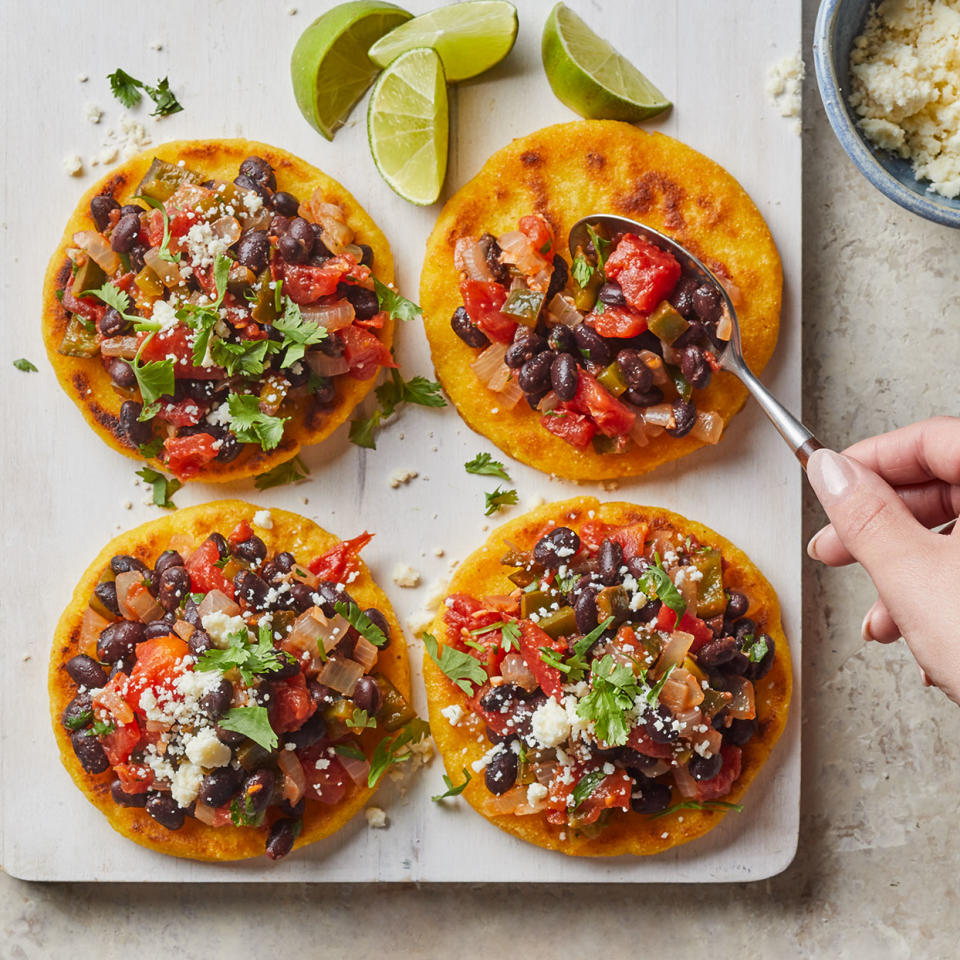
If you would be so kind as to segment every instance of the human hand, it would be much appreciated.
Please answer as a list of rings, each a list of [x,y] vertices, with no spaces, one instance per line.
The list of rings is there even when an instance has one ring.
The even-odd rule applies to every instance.
[[[889,643],[902,636],[918,662],[926,683],[935,685],[960,705],[960,522],[945,536],[931,529],[956,519],[960,513],[960,418],[938,417],[858,442],[841,453],[820,449],[809,458],[807,477],[831,521],[812,538],[807,549],[811,557],[833,567],[860,562],[877,587],[879,598],[863,618],[863,639]]]

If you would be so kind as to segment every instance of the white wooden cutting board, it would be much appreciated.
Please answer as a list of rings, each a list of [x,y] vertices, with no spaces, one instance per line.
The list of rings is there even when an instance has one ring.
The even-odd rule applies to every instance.
[[[780,872],[793,858],[798,834],[800,759],[799,682],[787,731],[746,798],[746,809],[697,842],[653,858],[573,859],[525,845],[489,825],[462,802],[440,807],[428,799],[442,788],[437,759],[400,796],[392,786],[377,797],[389,816],[389,829],[371,830],[361,816],[333,838],[272,865],[264,858],[235,865],[194,864],[151,853],[118,836],[77,791],[58,762],[47,714],[46,661],[54,624],[81,573],[106,539],[157,514],[134,484],[135,463],[104,447],[58,387],[42,350],[38,318],[43,271],[67,217],[91,177],[69,179],[61,168],[65,153],[95,154],[107,128],[116,126],[122,110],[110,97],[104,76],[118,66],[149,82],[166,74],[186,109],[158,123],[140,114],[155,142],[182,137],[244,136],[282,145],[340,179],[373,214],[390,239],[404,292],[415,298],[425,240],[439,208],[418,209],[397,198],[380,179],[368,154],[364,103],[332,144],[321,139],[299,116],[290,89],[287,59],[298,34],[330,4],[292,0],[166,1],[161,17],[122,4],[55,0],[0,4],[4,80],[1,251],[3,325],[0,392],[3,413],[0,608],[3,700],[0,733],[0,864],[15,877],[46,880],[627,881],[753,880]],[[793,123],[780,117],[765,95],[767,66],[800,48],[800,5],[790,0],[677,0],[570,0],[570,5],[635,61],[677,104],[671,113],[649,124],[716,158],[744,184],[767,219],[784,258],[785,294],[780,343],[764,378],[793,410],[800,403],[801,148]],[[306,513],[340,536],[380,531],[364,555],[403,619],[422,605],[425,590],[402,590],[390,582],[390,571],[401,560],[419,568],[427,585],[484,540],[483,478],[466,476],[462,463],[491,445],[464,426],[454,410],[411,409],[381,434],[376,453],[349,445],[345,429],[304,457],[313,472],[309,484],[259,493],[250,484],[192,485],[176,494],[180,506],[231,495]],[[722,443],[611,492],[556,481],[510,462],[522,503],[583,493],[666,506],[710,525],[742,546],[766,573],[779,593],[796,666],[800,661],[801,563],[800,470],[753,405],[734,420]],[[514,137],[573,116],[550,92],[540,62],[540,34],[550,0],[520,0],[519,43],[503,65],[452,94],[452,147],[447,196],[474,174],[487,156]],[[399,331],[398,353],[404,373],[432,373],[420,324]],[[387,477],[399,467],[420,472],[412,484],[391,490]],[[410,645],[419,709],[426,712],[419,677],[419,645]],[[20,355],[34,360],[41,372],[25,375],[10,365]],[[106,111],[98,126],[83,118],[86,101]],[[432,0],[410,0],[413,12],[429,10]]]

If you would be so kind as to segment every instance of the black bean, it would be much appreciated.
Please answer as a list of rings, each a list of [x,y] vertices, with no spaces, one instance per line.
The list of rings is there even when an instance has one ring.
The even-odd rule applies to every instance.
[[[256,155],[251,155],[240,164],[239,173],[248,177],[256,183],[272,191],[276,189],[277,183],[273,168],[267,161]]]
[[[719,752],[707,758],[695,753],[688,762],[688,770],[691,776],[697,781],[705,781],[713,779],[720,771],[723,765],[723,760],[722,756]]]
[[[560,401],[569,401],[573,399],[577,392],[579,384],[579,370],[575,358],[569,353],[564,352],[553,356],[550,368],[550,384]]]
[[[283,551],[278,553],[273,557],[272,562],[281,572],[285,573],[291,571],[297,563],[294,555],[288,551]]]
[[[171,566],[164,569],[158,580],[157,602],[166,611],[172,611],[177,610],[191,590],[191,579],[184,566]]]
[[[105,685],[107,681],[107,676],[101,665],[91,657],[84,654],[78,654],[65,663],[65,668],[68,674],[74,682],[89,689],[99,688]]]
[[[767,647],[766,652],[761,659],[755,662],[751,661],[744,674],[748,679],[754,682],[761,679],[768,674],[772,667],[775,657],[775,644],[774,639],[763,633],[758,639],[764,641]]]
[[[552,262],[553,268],[550,281],[543,302],[545,306],[549,306],[554,297],[565,289],[569,275],[569,270],[566,262],[562,256],[555,254]]]
[[[621,376],[628,388],[636,391],[643,392],[649,391],[653,384],[653,373],[644,361],[641,351],[627,348],[620,351],[617,355],[617,363]]]
[[[104,358],[104,366],[113,383],[117,386],[124,389],[130,389],[136,385],[136,377],[130,364],[126,361],[120,358]]]
[[[335,402],[337,389],[333,380],[329,378],[318,378],[314,385],[313,402],[317,409],[321,410]]]
[[[320,607],[325,616],[332,617],[336,614],[334,605],[338,603],[351,603],[352,599],[349,594],[341,585],[331,581],[319,581],[315,591],[321,599]]]
[[[631,809],[638,813],[650,815],[659,813],[670,805],[672,793],[668,785],[644,776],[638,772],[631,771],[635,782],[635,787],[631,794]]]
[[[356,245],[361,249],[361,256],[360,263],[365,266],[372,267],[374,260],[374,253],[372,247],[366,244],[361,243]],[[314,251],[316,253],[316,247]]]
[[[492,743],[508,743],[517,738],[516,732],[511,730],[504,733],[499,733],[490,726],[486,724],[485,734],[488,741]]]
[[[345,346],[344,342],[340,337],[334,336],[328,336],[319,342],[317,346],[320,351],[326,355],[332,357],[338,357],[343,355],[345,351]]]
[[[192,598],[188,598],[184,605],[182,617],[185,621],[189,623],[199,630],[201,627],[201,619],[199,615],[197,603]]]
[[[251,809],[251,820],[259,821],[270,804],[272,795],[276,782],[276,777],[272,769],[262,768],[248,775],[243,782],[241,793],[243,797],[242,810]]]
[[[106,338],[111,338],[119,335],[125,332],[130,326],[130,321],[125,318],[114,307],[109,307],[105,312],[99,323],[99,328],[102,335]]]
[[[706,670],[712,671],[731,661],[739,651],[735,637],[722,637],[707,644],[700,650],[697,656],[698,663]]]
[[[623,549],[621,545],[613,540],[606,539],[601,543],[598,555],[599,563],[599,574],[602,583],[607,586],[612,586],[620,583],[622,578],[620,569],[623,564]]]
[[[222,442],[217,454],[216,461],[227,463],[235,459],[242,451],[242,445],[230,431],[225,431],[217,437]]]
[[[358,709],[367,711],[368,716],[375,716],[379,711],[382,701],[380,690],[375,680],[369,676],[361,676],[357,682],[351,698]]]
[[[296,744],[297,749],[303,749],[313,745],[323,739],[327,731],[327,725],[321,707],[313,713],[300,728],[283,734],[284,741]]]
[[[697,280],[686,275],[679,280],[668,300],[683,317],[689,321],[695,316],[694,299],[694,294],[698,286]]]
[[[287,233],[292,217],[286,216],[277,215],[272,217],[271,221],[268,228],[268,235],[279,237]],[[319,225],[315,225],[317,229],[319,232]],[[314,237],[318,236],[317,232]]]
[[[664,399],[664,395],[662,389],[657,386],[653,386],[647,391],[638,391],[629,389],[622,395],[622,399],[636,406],[645,407],[660,404]]]
[[[666,432],[671,436],[679,438],[690,432],[697,420],[697,413],[695,405],[690,401],[686,401],[681,398],[676,398],[672,404],[672,410],[675,423],[673,427],[666,428]]]
[[[302,826],[302,819],[283,818],[275,821],[271,827],[266,842],[265,853],[268,858],[274,861],[281,859],[290,853]]]
[[[93,720],[93,713],[92,700],[89,692],[82,692],[75,695],[64,710],[61,716],[61,724],[69,730],[76,730],[88,726]]]
[[[234,692],[233,685],[229,680],[222,679],[217,686],[203,695],[199,702],[200,709],[211,718],[217,719],[230,708]]]
[[[247,539],[234,545],[233,554],[239,559],[251,564],[256,565],[264,560],[267,555],[267,549],[264,541],[260,538],[254,535]]]
[[[715,284],[711,283],[704,283],[697,288],[693,295],[693,307],[700,320],[706,324],[715,323],[719,320],[722,310],[722,299],[720,293]]]
[[[612,346],[599,334],[591,327],[582,322],[573,327],[573,334],[580,354],[586,359],[605,368],[611,363],[614,356]]]
[[[155,574],[159,576],[169,567],[181,567],[185,564],[183,558],[178,551],[168,549],[161,553],[156,562],[154,568]]]
[[[712,371],[701,348],[695,345],[689,345],[682,350],[680,360],[681,371],[683,375],[693,387],[700,389],[705,388],[709,383]]]
[[[98,739],[84,730],[79,730],[71,734],[70,739],[74,752],[85,771],[92,774],[98,774],[104,772],[110,765],[104,749]]]
[[[504,359],[507,366],[513,369],[518,369],[535,356],[547,349],[546,340],[542,337],[521,325],[518,330],[513,343],[507,348]]]
[[[208,541],[212,541],[216,546],[218,551],[219,559],[223,560],[230,556],[230,550],[228,542],[223,535],[218,532],[213,532],[207,538]]]
[[[375,316],[380,310],[379,299],[376,292],[354,284],[340,283],[337,287],[337,295],[345,299],[353,306],[356,318],[362,321],[368,320]]]
[[[672,743],[678,739],[679,734],[675,727],[673,717],[668,708],[659,703],[654,711],[648,711],[644,717],[643,724],[646,734],[657,743]]]
[[[287,235],[302,243],[308,254],[312,251],[315,240],[314,224],[302,217],[297,216],[291,220],[287,230]]]
[[[598,294],[598,300],[608,305],[622,307],[627,305],[626,299],[622,291],[620,284],[615,281],[607,280],[600,288]]]
[[[386,643],[379,648],[381,651],[387,649],[391,644],[391,635],[389,623],[385,615],[378,609],[374,607],[364,609],[363,613],[379,628],[386,638]]]
[[[201,782],[198,797],[204,804],[215,808],[223,806],[239,792],[242,778],[241,773],[230,766],[225,766],[216,769],[204,776]]]
[[[549,348],[560,353],[568,353],[572,354],[577,350],[576,341],[570,328],[562,324],[557,324],[550,329],[548,335],[547,340]]]
[[[486,264],[496,282],[504,286],[509,286],[511,279],[509,267],[501,261],[502,251],[495,237],[489,233],[485,233],[480,237],[479,242],[483,251]]]
[[[146,811],[154,820],[167,829],[174,831],[180,829],[184,824],[186,812],[169,794],[158,792],[148,792],[145,807]]]
[[[297,215],[299,207],[299,202],[295,196],[288,192],[284,191],[278,191],[273,194],[270,200],[271,207],[280,215],[291,218]]]
[[[686,347],[700,344],[706,341],[707,335],[703,325],[698,319],[694,318],[688,321],[689,327],[675,339],[672,345],[674,350],[681,350]]]
[[[120,616],[117,595],[116,584],[112,581],[105,581],[96,585],[94,591],[94,595],[106,609],[116,616]]]
[[[291,582],[289,591],[279,596],[275,605],[284,608],[292,608],[299,612],[304,612],[314,605],[313,591],[307,584],[300,582]]]
[[[736,746],[742,746],[748,742],[755,734],[758,728],[758,722],[756,718],[746,719],[738,719],[731,720],[730,725],[722,730],[724,741]]]
[[[217,738],[224,744],[232,748],[240,746],[246,738],[243,734],[235,731],[229,730],[218,725],[214,727]]]
[[[561,526],[555,528],[541,538],[534,547],[533,556],[535,561],[545,567],[554,569],[562,564],[567,564],[580,548],[581,543],[578,535],[571,528]]]
[[[124,658],[133,653],[136,644],[143,640],[144,625],[138,622],[125,620],[110,625],[102,631],[97,642],[97,657],[101,662],[112,663]]]
[[[253,230],[242,235],[236,246],[237,261],[257,274],[261,273],[266,267],[270,253],[270,243],[266,232],[262,230]]]
[[[128,400],[121,405],[119,416],[119,427],[131,445],[137,446],[147,443],[152,437],[152,425],[148,422],[140,422],[138,419],[142,411],[142,406],[139,402]]]
[[[149,248],[145,245],[135,241],[128,252],[128,256],[132,270],[139,272],[143,270],[146,265],[144,256]]]
[[[130,807],[141,808],[145,806],[147,798],[147,792],[131,794],[124,791],[120,780],[114,780],[111,785],[111,796],[114,802],[123,807]]]
[[[111,234],[110,241],[111,248],[118,253],[127,253],[139,235],[140,229],[140,219],[138,214],[129,213],[120,217]]]
[[[555,356],[552,351],[547,350],[536,355],[522,365],[517,376],[517,384],[525,393],[544,393],[549,390],[551,383],[551,367]]]
[[[146,624],[144,628],[143,639],[146,640],[167,636],[173,634],[172,624],[162,619],[159,619]]]
[[[584,635],[595,629],[598,624],[598,614],[596,600],[596,591],[588,587],[579,592],[574,603],[574,611],[577,630],[580,634]]]
[[[100,194],[91,199],[90,207],[91,214],[98,231],[102,232],[106,230],[109,225],[111,212],[120,209],[120,205],[110,194]]]
[[[633,619],[638,622],[645,623],[652,621],[659,613],[662,603],[660,600],[650,600],[633,615]]]
[[[519,703],[523,701],[525,694],[522,688],[515,684],[505,683],[489,689],[479,701],[480,706],[485,712],[506,714],[513,711]]]
[[[249,607],[256,609],[266,609],[266,598],[270,588],[265,581],[256,574],[247,570],[240,570],[233,579],[237,599],[242,601]]]
[[[743,617],[747,613],[749,606],[749,600],[743,593],[731,590],[727,592],[727,605],[724,617],[730,620],[736,620]]]
[[[518,773],[518,756],[508,747],[492,758],[485,770],[485,784],[490,792],[497,795],[502,795],[514,786]]]
[[[144,208],[137,204],[133,203],[127,203],[122,206],[120,211],[122,216],[129,215],[139,215],[144,212]]]
[[[116,555],[111,558],[110,565],[113,572],[118,575],[122,573],[137,570],[147,575],[150,571],[146,564],[139,559],[130,555]]]
[[[278,651],[278,666],[274,668],[258,670],[257,674],[264,677],[269,680],[279,680],[288,678],[297,674],[300,670],[300,666],[299,661],[290,654],[282,651]]]
[[[464,306],[459,306],[455,311],[451,319],[451,327],[456,335],[467,345],[477,349],[487,347],[490,342],[488,338],[471,320]]]
[[[289,235],[282,235],[278,241],[278,250],[283,259],[290,264],[303,264],[308,260],[309,254],[304,245]]]

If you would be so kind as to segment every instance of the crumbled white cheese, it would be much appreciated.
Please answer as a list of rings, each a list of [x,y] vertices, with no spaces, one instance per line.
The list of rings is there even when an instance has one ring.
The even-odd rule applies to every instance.
[[[203,629],[207,632],[215,646],[222,649],[226,648],[228,644],[228,635],[247,631],[247,625],[241,616],[229,616],[222,611],[215,611],[204,616],[201,621]]]
[[[401,563],[394,566],[392,573],[392,580],[399,586],[405,588],[416,588],[421,583],[421,575],[416,569],[409,565]]]
[[[171,795],[176,802],[182,807],[188,807],[197,797],[203,775],[202,768],[195,762],[181,762],[172,778]]]
[[[176,311],[170,303],[161,299],[159,299],[154,302],[152,309],[151,320],[160,323],[160,330],[167,330],[177,325],[179,321],[176,315]]]
[[[392,473],[389,478],[389,483],[390,487],[395,489],[407,483],[419,475],[417,471],[407,469],[399,468]]]
[[[70,176],[79,176],[83,170],[83,162],[81,157],[76,153],[66,154],[62,162],[63,168],[65,173]]]
[[[229,747],[218,739],[213,728],[209,727],[204,727],[186,742],[185,752],[188,760],[205,768],[223,767],[231,761],[231,751]]]
[[[83,111],[83,115],[90,123],[95,124],[99,123],[103,115],[103,112],[99,106],[91,102],[84,103]]]
[[[768,67],[767,93],[771,102],[777,109],[781,116],[795,120],[795,131],[799,136],[801,132],[802,84],[805,73],[805,64],[798,53],[784,58]]]
[[[533,737],[545,747],[555,747],[563,743],[569,738],[571,728],[566,709],[552,697],[539,706],[533,714],[531,721],[531,732]]]
[[[266,530],[272,530],[274,525],[272,517],[269,510],[264,509],[256,512],[253,517],[253,524],[256,526]]]
[[[527,805],[535,810],[541,809],[544,805],[549,792],[548,788],[542,784],[535,782],[528,785],[526,796]]]
[[[376,806],[372,806],[365,809],[365,816],[369,827],[376,829],[382,829],[387,827],[388,823],[386,814],[384,810]]]
[[[463,708],[458,704],[451,704],[441,709],[441,714],[447,719],[451,726],[455,727],[459,725],[463,717],[464,713]]]

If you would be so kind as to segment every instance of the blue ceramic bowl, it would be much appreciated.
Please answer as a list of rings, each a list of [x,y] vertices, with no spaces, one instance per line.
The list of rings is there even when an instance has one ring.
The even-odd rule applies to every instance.
[[[908,210],[931,221],[952,227],[960,227],[960,198],[949,199],[929,191],[927,182],[917,180],[908,161],[875,147],[866,140],[857,126],[847,98],[850,91],[849,76],[849,58],[854,38],[861,32],[872,0],[821,0],[814,33],[813,52],[817,81],[827,117],[842,146],[863,175],[887,197]]]

